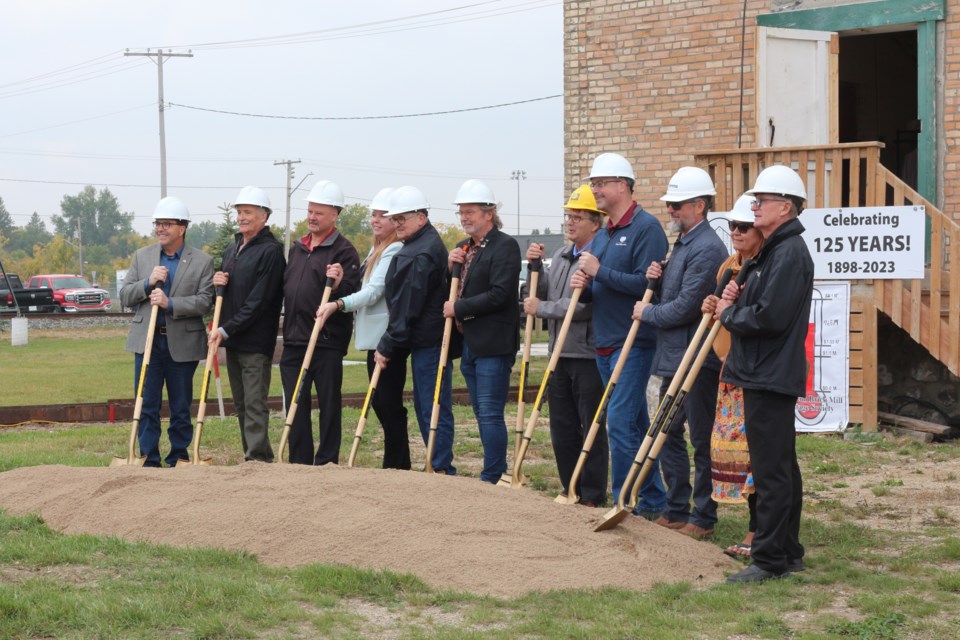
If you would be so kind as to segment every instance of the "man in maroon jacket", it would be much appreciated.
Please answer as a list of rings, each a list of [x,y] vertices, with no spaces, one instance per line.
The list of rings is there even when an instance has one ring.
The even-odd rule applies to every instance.
[[[279,367],[287,404],[292,401],[325,286],[329,265],[341,265],[332,269],[330,275],[334,279],[332,301],[358,291],[361,283],[359,256],[355,248],[336,228],[336,220],[344,205],[343,192],[334,182],[323,180],[316,184],[307,198],[308,206],[307,220],[309,233],[291,246],[284,278],[284,319],[283,326],[284,346]],[[291,426],[289,441],[291,463],[324,465],[338,462],[341,439],[341,412],[342,360],[346,354],[352,333],[353,321],[351,314],[333,314],[324,324],[306,372],[298,408]],[[319,442],[315,454],[310,412],[312,407],[310,386],[316,389],[319,413]]]

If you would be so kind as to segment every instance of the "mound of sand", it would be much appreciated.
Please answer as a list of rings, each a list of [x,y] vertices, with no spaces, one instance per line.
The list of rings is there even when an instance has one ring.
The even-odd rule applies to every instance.
[[[695,541],[633,516],[609,532],[593,532],[606,510],[560,505],[530,489],[515,490],[492,486],[474,479],[389,470],[247,463],[237,466],[191,466],[178,470],[130,467],[96,468],[45,466],[21,468],[0,474],[0,505],[13,515],[39,514],[52,529],[65,533],[85,533],[185,547],[214,547],[249,551],[267,564],[283,566],[323,563],[414,574],[431,586],[499,596],[513,596],[532,591],[610,586],[644,590],[659,582],[687,581],[703,584],[721,581],[725,572],[740,567],[712,544]]]

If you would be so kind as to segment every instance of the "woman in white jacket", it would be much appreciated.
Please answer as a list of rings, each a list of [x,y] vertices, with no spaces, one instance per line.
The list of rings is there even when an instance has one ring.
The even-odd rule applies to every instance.
[[[402,247],[392,221],[384,217],[393,188],[384,188],[379,191],[371,204],[371,227],[374,241],[368,255],[362,264],[362,286],[359,291],[318,308],[318,316],[325,320],[337,310],[355,314],[355,344],[357,349],[366,350],[368,378],[373,375],[375,350],[387,326],[388,312],[384,294],[386,273],[394,256]],[[384,452],[383,467],[409,470],[411,466],[408,436],[407,412],[402,396],[406,380],[406,357],[394,357],[381,373],[377,387],[371,399],[371,405],[384,430]]]

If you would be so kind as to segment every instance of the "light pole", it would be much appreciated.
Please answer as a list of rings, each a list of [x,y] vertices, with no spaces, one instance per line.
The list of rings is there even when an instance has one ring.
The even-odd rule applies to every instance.
[[[520,182],[526,179],[526,171],[517,169],[511,173],[511,179],[517,181],[517,235],[520,235]]]

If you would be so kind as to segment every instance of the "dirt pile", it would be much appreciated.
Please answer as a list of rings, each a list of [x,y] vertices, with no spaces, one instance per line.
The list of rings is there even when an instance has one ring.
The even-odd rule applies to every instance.
[[[184,469],[29,467],[0,473],[0,506],[15,515],[38,513],[52,529],[66,533],[87,533],[185,547],[214,547],[246,550],[270,565],[293,566],[316,562],[415,574],[431,586],[499,596],[512,596],[531,591],[608,586],[644,590],[659,582],[688,581],[704,584],[717,582],[740,565],[725,557],[715,545],[695,541],[633,516],[610,532],[592,532],[606,510],[557,505],[535,491],[499,488],[472,479],[387,470],[249,463],[236,466],[190,466]]]

